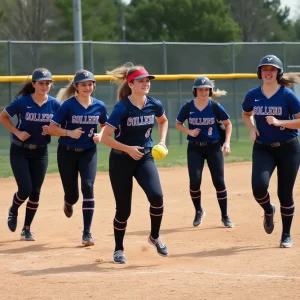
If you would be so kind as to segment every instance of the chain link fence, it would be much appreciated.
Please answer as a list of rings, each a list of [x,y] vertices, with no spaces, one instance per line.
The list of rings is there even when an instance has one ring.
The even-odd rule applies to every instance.
[[[30,75],[35,68],[42,67],[48,68],[53,74],[58,75],[74,74],[76,70],[76,47],[82,47],[84,68],[98,75],[104,75],[106,70],[110,70],[129,61],[138,64],[144,65],[151,74],[216,74],[239,73],[255,73],[260,58],[268,54],[277,55],[283,62],[285,72],[300,72],[300,43],[212,43],[173,43],[169,42],[153,43],[141,43],[75,42],[44,42],[16,41],[0,41],[0,76],[13,75]],[[182,104],[192,99],[192,80],[179,80],[177,81],[153,81],[151,89],[151,95],[161,100],[164,105],[169,120],[170,128],[168,139],[170,145],[182,144],[186,139],[175,128],[176,117]],[[230,115],[233,125],[233,140],[248,140],[248,133],[241,120],[241,104],[247,91],[261,83],[255,79],[235,79],[233,80],[219,80],[215,82],[217,88],[227,90],[228,95],[219,99]],[[99,81],[95,93],[95,97],[105,102],[110,113],[116,101],[116,87],[109,82]],[[19,88],[20,83],[1,83],[0,96],[0,107],[4,107],[14,100],[14,96]],[[7,139],[8,143],[1,143],[2,152],[7,153],[9,140],[7,130],[0,125],[0,137],[2,142]],[[68,82],[55,82],[50,94],[55,96],[61,88],[65,86]],[[294,90],[299,93],[299,89]]]

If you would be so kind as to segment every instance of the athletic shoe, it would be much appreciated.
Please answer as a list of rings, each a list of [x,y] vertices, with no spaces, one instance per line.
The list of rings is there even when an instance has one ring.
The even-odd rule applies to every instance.
[[[166,245],[164,245],[160,237],[156,238],[158,239],[153,239],[150,235],[148,238],[148,242],[156,248],[158,254],[162,256],[167,256],[168,254],[168,250]]]
[[[280,248],[288,248],[292,247],[292,240],[290,235],[285,233],[284,235],[283,233],[280,244]]]
[[[196,210],[195,217],[193,222],[193,226],[196,227],[200,225],[201,223],[202,225],[202,221],[203,217],[207,214],[203,211],[204,212],[197,212]]]
[[[266,233],[271,234],[273,232],[274,228],[274,219],[275,211],[276,209],[274,204],[271,204],[271,205],[273,209],[273,213],[269,214],[264,213],[264,223],[263,221],[264,228],[266,232]]]
[[[224,226],[228,228],[233,228],[234,226],[234,225],[228,216],[224,216],[226,217],[222,217],[221,220]]]
[[[34,237],[30,231],[30,229],[26,229],[24,227],[21,233],[21,237],[20,239],[24,241],[35,241],[35,238]]]
[[[115,251],[113,255],[113,259],[114,263],[121,264],[125,264],[127,262],[126,259],[124,252],[125,251],[120,250],[116,250],[118,251]]]
[[[90,232],[83,232],[82,241],[82,245],[83,243],[85,247],[92,246],[94,245],[94,239],[92,237]]]
[[[18,213],[15,214],[11,213],[11,208],[10,206],[8,213],[8,218],[7,222],[9,229],[13,232],[15,232],[17,227],[17,221]]]
[[[66,202],[65,201],[64,206],[63,210],[64,208],[64,212],[66,216],[66,217],[70,218],[73,214],[73,206],[66,203]]]

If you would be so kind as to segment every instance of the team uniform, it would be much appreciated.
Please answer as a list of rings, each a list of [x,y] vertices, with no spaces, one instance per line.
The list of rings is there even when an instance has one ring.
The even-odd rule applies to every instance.
[[[208,100],[208,105],[201,111],[197,109],[194,103],[195,99],[190,102],[183,105],[177,117],[176,121],[183,124],[187,118],[188,122],[188,128],[191,130],[198,128],[201,132],[195,137],[188,135],[187,160],[190,183],[190,195],[196,211],[194,226],[198,226],[202,222],[202,218],[205,214],[205,212],[201,205],[201,185],[203,169],[205,160],[206,160],[209,168],[214,186],[216,190],[218,202],[221,210],[223,224],[227,227],[234,227],[227,214],[227,192],[224,180],[224,160],[221,148],[220,135],[217,128],[217,124],[216,115],[213,108],[213,104],[212,100]],[[224,121],[229,119],[229,116],[221,104],[217,103],[219,112],[220,120]],[[187,111],[186,105],[190,106]],[[199,215],[197,217],[197,211]]]
[[[281,207],[281,213],[283,228],[281,247],[290,246],[290,242],[286,244],[285,239],[290,237],[290,230],[294,212],[293,188],[299,168],[300,158],[300,147],[297,137],[299,131],[282,127],[270,126],[266,120],[266,116],[273,116],[280,120],[285,120],[292,119],[294,115],[300,113],[300,102],[294,92],[285,86],[281,86],[277,92],[272,97],[267,98],[264,94],[260,86],[253,89],[248,92],[242,105],[243,111],[248,112],[253,111],[254,117],[259,134],[256,138],[253,146],[252,163],[252,184],[253,194],[256,200],[265,211],[265,221],[270,223],[264,223],[266,232],[270,234],[274,230],[273,219],[275,211],[275,205],[270,203],[270,196],[268,192],[269,182],[275,167],[277,167],[278,183],[278,196]]]
[[[115,238],[115,254],[114,258],[115,262],[126,262],[124,261],[118,261],[118,254],[120,250],[123,255],[123,241],[127,225],[127,221],[131,213],[131,208],[133,181],[133,176],[146,194],[150,205],[151,231],[151,236],[154,240],[159,238],[159,232],[163,214],[163,195],[158,172],[151,153],[151,150],[153,146],[152,131],[156,118],[162,117],[165,113],[162,105],[160,101],[151,97],[147,96],[144,106],[141,110],[136,106],[127,98],[119,101],[115,106],[107,122],[107,124],[115,129],[115,140],[126,145],[144,147],[141,151],[145,155],[139,160],[135,160],[126,153],[115,149],[111,150],[109,161],[109,171],[110,179],[116,202],[116,214],[113,222]],[[167,255],[167,247],[161,243],[157,249],[160,255]]]
[[[68,136],[60,136],[57,155],[58,166],[65,195],[64,200],[69,207],[73,205],[77,202],[79,197],[78,178],[78,172],[81,178],[81,189],[83,196],[83,200],[82,207],[84,224],[83,237],[83,244],[86,239],[91,239],[90,229],[94,211],[94,183],[96,175],[97,165],[97,149],[92,137],[97,131],[97,127],[99,124],[103,126],[107,120],[107,112],[105,104],[101,101],[93,98],[88,108],[83,107],[74,96],[63,103],[51,121],[67,130],[73,130],[81,127],[84,132],[78,139],[74,139]]]
[[[52,118],[59,108],[60,104],[56,98],[49,96],[46,102],[40,106],[34,101],[31,94],[27,94],[18,98],[9,105],[5,110],[10,117],[17,115],[18,120],[16,126],[17,130],[29,132],[30,136],[27,140],[23,141],[19,140],[17,136],[13,135],[11,140],[10,155],[10,162],[13,173],[18,186],[18,190],[14,195],[13,200],[13,204],[9,211],[8,224],[12,232],[15,231],[17,224],[18,209],[25,201],[29,197],[26,208],[26,213],[23,231],[21,234],[21,239],[26,240],[35,240],[29,229],[38,208],[41,188],[43,183],[48,165],[48,153],[47,146],[51,140],[50,134],[44,136],[42,126],[49,125]]]

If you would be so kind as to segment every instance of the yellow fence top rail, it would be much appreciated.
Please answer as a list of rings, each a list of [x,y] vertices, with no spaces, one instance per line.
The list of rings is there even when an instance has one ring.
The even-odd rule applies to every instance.
[[[187,74],[165,75],[154,75],[156,76],[155,80],[165,81],[178,80],[193,80],[200,76],[205,76],[211,79],[238,79],[257,78],[257,74],[243,73],[234,73],[230,74]],[[31,75],[26,76],[0,76],[0,82],[23,82],[27,80],[31,80]],[[74,75],[53,75],[53,81],[69,81],[73,79]],[[95,75],[95,79],[98,81],[111,81],[111,76],[107,75]]]
[[[165,75],[155,75],[155,80],[165,81],[180,80],[193,80],[200,76],[205,76],[212,80],[223,79],[257,79],[257,73],[231,73],[229,74],[187,74]],[[31,75],[26,76],[0,76],[0,82],[4,83],[15,82],[23,82],[27,80],[31,80]],[[53,75],[53,81],[69,81],[73,79],[74,75]],[[111,76],[107,75],[95,75],[95,79],[98,81],[111,81]],[[289,73],[296,75],[300,76],[300,73]]]

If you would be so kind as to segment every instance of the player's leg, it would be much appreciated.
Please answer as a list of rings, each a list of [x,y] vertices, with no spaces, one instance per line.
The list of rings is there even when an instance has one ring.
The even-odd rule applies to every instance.
[[[131,157],[123,154],[117,154],[111,151],[109,159],[109,172],[110,180],[114,195],[115,199],[116,206],[116,210],[115,217],[113,221],[114,232],[115,242],[115,248],[113,258],[115,263],[125,263],[126,261],[123,242],[127,225],[127,221],[131,213],[132,188],[133,186],[133,171],[135,167],[136,163]]]
[[[94,211],[95,202],[94,199],[94,184],[96,175],[97,167],[97,147],[93,147],[83,152],[79,161],[79,171],[81,179],[81,189],[83,196],[82,208],[84,229],[83,230],[82,243],[86,246],[90,246],[94,245],[94,240],[92,237],[90,230],[92,222]]]
[[[149,153],[144,156],[141,160],[137,162],[137,168],[134,175],[138,183],[145,192],[147,197],[150,204],[150,208],[151,230],[150,235],[148,239],[149,243],[155,246],[158,253],[163,256],[168,256],[168,250],[161,240],[159,235],[164,208],[163,203],[163,196],[158,171],[153,159],[152,155]]]
[[[189,184],[190,192],[190,196],[192,200],[195,210],[195,217],[193,222],[193,226],[199,226],[202,222],[203,216],[206,214],[201,204],[201,189],[200,189],[204,164],[205,159],[203,155],[203,150],[200,146],[189,144],[187,150],[187,161],[189,176],[190,183]]]
[[[295,143],[288,144],[281,146],[278,150],[278,157],[276,158],[278,179],[278,197],[280,202],[281,208],[280,207],[282,222],[282,233],[280,245],[282,247],[292,247],[292,241],[290,231],[293,219],[294,212],[295,208],[293,196],[293,191],[295,182],[299,168],[300,160],[300,149],[298,140],[296,140]]]
[[[18,191],[14,194],[12,204],[9,210],[8,217],[8,226],[10,230],[14,232],[16,230],[17,226],[18,209],[22,205],[32,192],[32,185],[30,173],[29,164],[26,154],[29,149],[25,149],[11,143],[10,154],[10,162],[13,173],[18,187]]]
[[[208,154],[207,157],[207,161],[213,183],[216,190],[216,194],[218,202],[221,212],[221,220],[224,226],[229,228],[233,228],[234,226],[228,215],[227,208],[227,190],[225,185],[224,174],[224,160],[220,145],[218,144],[213,144],[207,147]]]
[[[264,216],[264,223],[263,221],[265,231],[269,234],[271,234],[274,228],[274,223],[275,205],[270,202],[270,196],[268,192],[269,185],[270,179],[276,166],[273,152],[273,148],[254,143],[252,157],[252,188],[254,197],[257,202],[263,209],[265,213]]]
[[[41,188],[45,177],[48,165],[48,152],[47,147],[43,147],[45,148],[40,148],[35,150],[31,150],[29,161],[29,165],[32,184],[32,191],[27,202],[24,225],[21,235],[21,240],[30,241],[34,241],[35,239],[32,234],[30,230],[31,224],[38,208]]]
[[[78,168],[79,152],[68,151],[65,147],[58,146],[57,158],[58,166],[59,171],[64,191],[64,211],[65,215],[69,218],[73,215],[73,205],[76,204],[79,198],[78,177]]]

